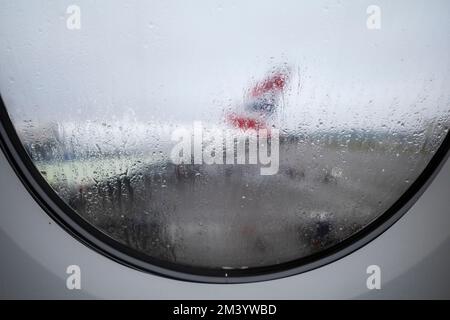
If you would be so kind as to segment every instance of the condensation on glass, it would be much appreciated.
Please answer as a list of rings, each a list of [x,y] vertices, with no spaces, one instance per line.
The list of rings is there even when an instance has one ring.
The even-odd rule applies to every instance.
[[[241,269],[278,264],[310,255],[336,244],[362,229],[381,215],[405,192],[423,170],[448,133],[450,110],[450,1],[376,1],[380,11],[379,28],[369,28],[367,8],[359,1],[156,1],[78,1],[80,28],[67,28],[71,12],[62,2],[1,1],[0,8],[0,84],[1,93],[22,142],[40,173],[63,200],[91,224],[112,238],[147,255],[182,265],[227,269]],[[169,156],[175,144],[172,134],[176,129],[189,128],[200,121],[207,130],[226,131],[236,135],[262,127],[279,131],[279,167],[274,175],[261,175],[259,164],[177,164]]]

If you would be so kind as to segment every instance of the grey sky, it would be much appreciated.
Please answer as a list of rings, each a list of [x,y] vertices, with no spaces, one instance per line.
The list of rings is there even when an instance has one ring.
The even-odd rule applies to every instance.
[[[14,118],[19,121],[24,119],[65,121],[132,116],[141,120],[182,121],[218,121],[224,109],[239,105],[246,89],[277,65],[287,64],[295,70],[295,76],[285,97],[284,122],[286,127],[347,126],[366,127],[395,126],[400,120],[413,127],[418,116],[429,118],[448,111],[450,103],[450,2],[445,0],[421,1],[271,1],[265,0],[237,1],[125,1],[121,0],[85,1],[13,1],[1,0],[0,5],[0,88],[2,95]],[[81,7],[81,30],[71,31],[66,28],[66,7],[75,3]],[[366,9],[371,3],[381,7],[381,30],[368,30],[366,26]]]

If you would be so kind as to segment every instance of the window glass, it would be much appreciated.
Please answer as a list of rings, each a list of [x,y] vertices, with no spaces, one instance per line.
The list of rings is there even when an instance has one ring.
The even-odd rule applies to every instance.
[[[60,197],[83,218],[110,237],[149,256],[182,265],[223,269],[242,269],[280,264],[323,251],[365,228],[391,207],[419,176],[447,135],[450,111],[450,35],[450,1],[378,1],[375,7],[356,1],[136,1],[80,1],[70,6],[61,1],[1,1],[0,6],[0,91],[21,141],[40,173]]]

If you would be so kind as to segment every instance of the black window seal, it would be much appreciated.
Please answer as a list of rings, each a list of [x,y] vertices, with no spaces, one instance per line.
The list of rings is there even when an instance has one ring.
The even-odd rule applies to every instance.
[[[53,220],[76,239],[97,252],[123,265],[145,272],[179,280],[204,283],[242,283],[272,280],[300,274],[329,264],[348,255],[369,243],[382,234],[406,213],[426,189],[448,158],[450,145],[450,134],[448,133],[428,164],[418,177],[401,197],[385,212],[364,228],[343,241],[317,253],[288,262],[269,266],[224,270],[213,268],[187,266],[157,259],[144,254],[113,239],[89,223],[64,202],[50,186],[36,168],[20,140],[0,94],[0,147],[17,175],[34,199]]]

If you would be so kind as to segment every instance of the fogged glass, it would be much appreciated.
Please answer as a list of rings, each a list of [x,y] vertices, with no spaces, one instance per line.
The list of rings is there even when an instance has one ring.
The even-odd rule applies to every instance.
[[[24,146],[40,172],[57,194],[81,216],[110,237],[149,256],[184,265],[229,269],[272,265],[308,256],[338,243],[359,231],[383,214],[411,185],[423,170],[447,134],[450,114],[450,1],[378,1],[375,7],[358,1],[78,1],[74,6],[52,1],[10,1],[0,2],[0,87],[2,96]],[[257,151],[267,146],[273,171],[263,175],[261,168],[267,167],[258,152],[255,159],[249,156],[256,140]],[[209,136],[198,148],[193,140],[180,154],[180,131],[186,139]],[[227,163],[224,142],[228,137],[235,143],[228,151],[237,152]],[[248,153],[239,164],[236,156],[238,149]],[[201,151],[217,156],[215,161],[206,161]],[[201,153],[194,162],[194,148]]]

